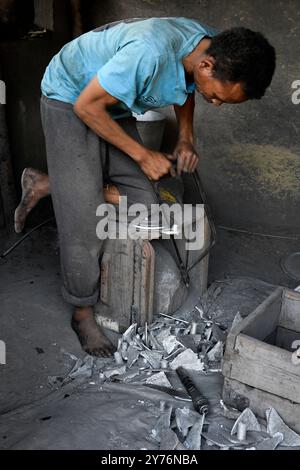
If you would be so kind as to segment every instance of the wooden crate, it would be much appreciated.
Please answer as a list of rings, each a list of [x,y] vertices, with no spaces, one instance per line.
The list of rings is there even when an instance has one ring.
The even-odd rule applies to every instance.
[[[231,330],[228,336],[222,367],[224,378],[223,399],[226,404],[242,409],[248,406],[261,417],[265,417],[265,410],[270,407],[274,407],[288,425],[300,433],[300,364],[295,363],[292,356],[296,346],[295,341],[300,341],[300,293],[279,287],[275,290],[258,308]]]

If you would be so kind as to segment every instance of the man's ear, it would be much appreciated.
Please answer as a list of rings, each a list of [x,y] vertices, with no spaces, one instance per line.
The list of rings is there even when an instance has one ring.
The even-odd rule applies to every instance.
[[[200,61],[199,66],[199,70],[200,68],[203,72],[205,70],[208,74],[212,74],[215,64],[215,59],[211,56],[204,56]]]

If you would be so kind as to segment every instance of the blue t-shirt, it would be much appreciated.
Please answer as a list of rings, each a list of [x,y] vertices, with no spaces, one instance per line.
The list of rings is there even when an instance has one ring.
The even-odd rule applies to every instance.
[[[46,97],[74,104],[81,92],[93,77],[97,75],[100,85],[109,93],[122,102],[111,109],[112,117],[117,118],[130,115],[132,111],[140,115],[149,110],[174,104],[183,105],[188,95],[195,89],[195,85],[187,86],[185,78],[185,72],[182,62],[183,57],[189,54],[205,36],[211,37],[216,34],[215,30],[201,24],[195,20],[184,18],[152,18],[146,19],[123,20],[86,33],[65,45],[57,55],[52,59],[45,72],[41,86],[42,92]]]

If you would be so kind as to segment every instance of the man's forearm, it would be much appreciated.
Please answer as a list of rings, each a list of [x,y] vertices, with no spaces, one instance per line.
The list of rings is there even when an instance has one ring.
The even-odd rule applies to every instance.
[[[194,93],[190,94],[183,106],[174,105],[174,108],[178,124],[179,134],[179,140],[185,140],[191,143],[193,143],[194,138],[193,133],[193,120],[194,116],[195,98]]]
[[[76,109],[76,105],[73,110],[83,122],[102,138],[118,148],[129,156],[138,163],[147,153],[147,149],[142,145],[127,134],[117,122],[111,118],[105,107],[96,106],[86,109]]]

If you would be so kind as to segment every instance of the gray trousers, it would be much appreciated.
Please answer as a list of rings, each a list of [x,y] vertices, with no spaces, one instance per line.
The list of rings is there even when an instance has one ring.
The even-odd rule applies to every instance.
[[[103,190],[103,171],[106,155],[106,142],[100,138],[75,115],[71,105],[42,96],[41,103],[41,114],[46,146],[49,179],[54,210],[58,229],[61,266],[63,281],[63,296],[66,301],[76,306],[88,306],[93,305],[97,302],[99,295],[99,280],[100,272],[99,259],[103,242],[96,236],[96,226],[100,219],[96,217],[96,210],[100,203],[104,203]],[[151,183],[135,162],[128,156],[112,145],[109,145],[110,162],[109,169],[109,177],[111,182],[118,187],[121,195],[127,195],[129,204],[139,202],[148,205],[158,202]],[[134,118],[127,118],[118,121],[125,131],[136,140],[140,141]]]

